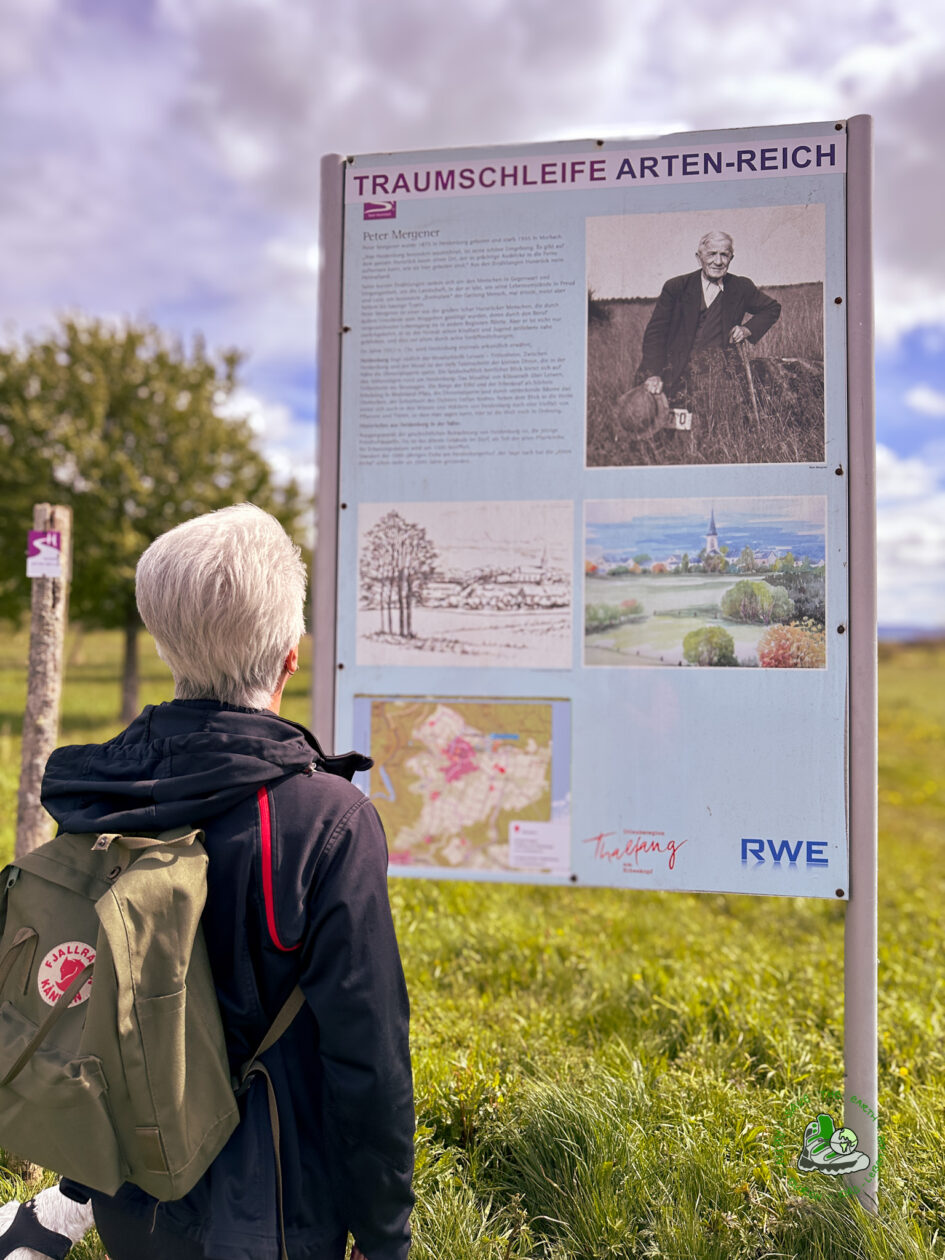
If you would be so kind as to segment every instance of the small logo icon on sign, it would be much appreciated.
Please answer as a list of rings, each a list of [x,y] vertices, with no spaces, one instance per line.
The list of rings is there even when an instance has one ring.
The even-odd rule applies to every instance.
[[[62,577],[62,546],[60,531],[40,531],[30,530],[28,534],[27,567],[27,576],[31,578],[36,577]]]
[[[95,949],[89,944],[79,941],[71,941],[59,944],[48,952],[40,964],[37,981],[40,994],[44,1001],[51,1006],[56,1004],[81,972],[95,961]],[[91,976],[71,1000],[70,1006],[74,1007],[85,1002],[91,994],[92,980]]]
[[[397,202],[393,200],[375,202],[365,202],[363,206],[363,220],[392,219],[397,218]]]

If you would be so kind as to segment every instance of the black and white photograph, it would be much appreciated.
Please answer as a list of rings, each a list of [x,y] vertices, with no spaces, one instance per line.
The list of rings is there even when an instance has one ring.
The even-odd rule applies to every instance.
[[[586,459],[588,467],[823,462],[825,455],[824,370],[824,289],[825,215],[821,203],[597,217],[586,222],[588,325]]]

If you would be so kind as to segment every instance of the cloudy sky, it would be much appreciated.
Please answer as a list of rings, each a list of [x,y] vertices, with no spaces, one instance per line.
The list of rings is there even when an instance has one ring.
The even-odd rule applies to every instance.
[[[939,200],[940,120],[945,109],[945,27],[940,0],[850,2],[681,0],[282,0],[4,0],[0,14],[0,328],[6,336],[48,328],[61,310],[146,317],[186,335],[200,328],[212,344],[248,350],[243,406],[252,411],[274,462],[313,477],[318,160],[324,151],[351,153],[785,123],[874,114],[876,131],[875,253],[877,292],[881,622],[945,626],[945,257]]]

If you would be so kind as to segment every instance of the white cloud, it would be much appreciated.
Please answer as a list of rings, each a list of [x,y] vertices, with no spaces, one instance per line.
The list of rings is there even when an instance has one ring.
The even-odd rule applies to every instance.
[[[906,266],[884,266],[877,269],[875,279],[875,330],[878,345],[884,348],[892,347],[913,328],[945,327],[945,268],[941,272],[931,263],[923,273],[911,273]],[[921,195],[932,195],[924,189]]]
[[[317,478],[314,456],[310,456],[306,459],[300,457],[298,453],[284,450],[272,450],[267,453],[277,481],[286,482],[290,479],[295,479],[305,496],[310,500],[314,501]]]
[[[876,456],[877,500],[881,505],[894,504],[931,495],[937,487],[937,477],[927,461],[919,457],[899,457],[887,446],[878,443]]]
[[[41,42],[49,35],[48,26],[57,6],[57,0],[5,0],[3,16],[3,35],[0,41],[0,85],[5,78],[19,75],[33,68],[38,57]]]
[[[289,406],[263,398],[259,393],[244,387],[237,387],[225,402],[217,407],[217,413],[228,419],[246,419],[259,439],[260,446],[278,482],[284,483],[294,478],[307,498],[314,499],[316,484],[315,441],[314,425],[295,420]]]
[[[905,401],[910,408],[922,414],[935,417],[945,416],[945,393],[926,384],[922,383],[910,389],[905,396]]]
[[[945,264],[939,246],[939,119],[945,109],[945,51],[940,6],[930,2],[892,8],[883,0],[868,0],[839,19],[818,0],[733,13],[723,0],[667,6],[656,0],[639,0],[631,18],[619,0],[590,0],[581,8],[563,0],[542,5],[540,15],[521,0],[487,0],[447,7],[429,0],[400,0],[383,6],[315,0],[187,0],[160,0],[153,12],[163,74],[121,91],[130,108],[113,109],[104,89],[113,77],[88,73],[93,45],[102,43],[103,19],[70,25],[73,48],[49,54],[56,89],[70,83],[84,94],[87,135],[110,134],[126,114],[138,119],[139,133],[127,148],[158,158],[169,189],[177,190],[157,216],[165,259],[177,243],[176,265],[206,275],[220,251],[204,251],[192,227],[184,233],[170,219],[218,219],[226,237],[235,211],[282,217],[278,232],[314,245],[318,157],[325,151],[361,152],[600,134],[652,134],[678,129],[799,121],[874,110],[876,118],[877,329],[882,340],[894,340],[915,323],[945,325]],[[149,185],[147,202],[136,196],[134,175],[121,188],[113,181],[85,197],[82,215],[57,215],[66,242],[97,207],[112,205],[130,221],[160,203]],[[149,62],[138,45],[123,60],[138,70]],[[172,278],[149,269],[148,283],[162,292]],[[76,188],[80,181],[67,169],[49,183]],[[116,237],[103,222],[93,233],[103,245]],[[63,197],[49,186],[42,204],[56,206]],[[212,279],[219,284],[226,265],[221,259]],[[117,50],[110,50],[111,65],[123,64]]]
[[[878,497],[877,538],[879,624],[945,628],[945,485],[942,480],[942,453],[936,449],[915,457],[901,459],[885,446],[877,448],[877,493]]]
[[[216,408],[217,413],[227,419],[245,419],[266,447],[276,447],[289,436],[293,428],[292,413],[284,404],[266,401],[257,394],[244,387],[238,387],[226,400]]]

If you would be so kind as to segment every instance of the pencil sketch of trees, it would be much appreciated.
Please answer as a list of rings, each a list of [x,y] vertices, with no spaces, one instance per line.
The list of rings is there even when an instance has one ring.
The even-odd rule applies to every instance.
[[[435,549],[425,529],[404,519],[395,509],[388,512],[365,534],[360,559],[360,577],[370,605],[380,609],[380,632],[404,638],[413,638],[413,610],[415,603],[422,601],[424,587],[434,572],[438,557]],[[396,631],[394,617],[395,607],[397,615]]]
[[[475,501],[360,504],[358,514],[357,662],[364,665],[571,668],[573,508],[571,501]]]

